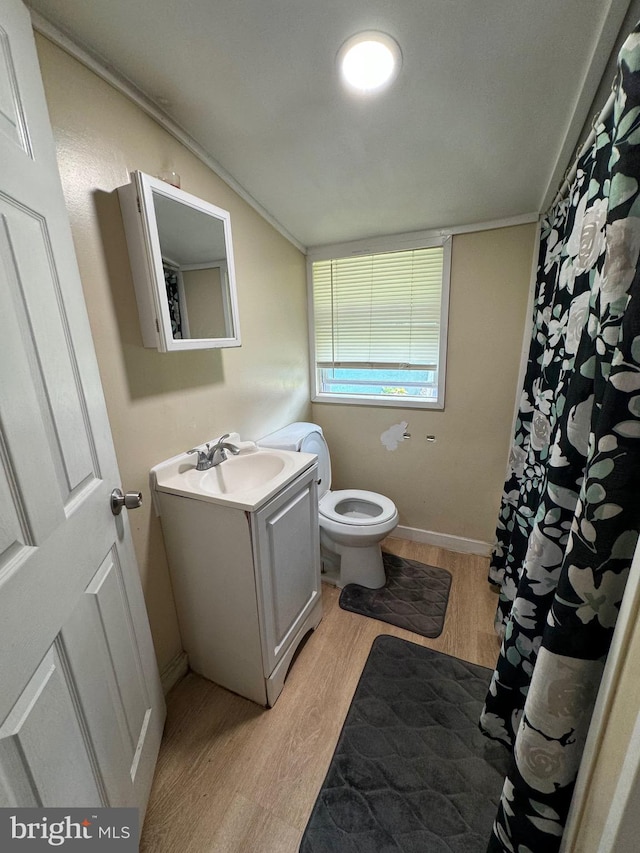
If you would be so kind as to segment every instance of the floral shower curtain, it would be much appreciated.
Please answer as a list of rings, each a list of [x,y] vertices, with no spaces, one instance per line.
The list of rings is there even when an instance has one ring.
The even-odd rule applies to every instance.
[[[182,322],[178,282],[178,273],[175,268],[163,262],[163,267],[167,297],[171,322],[173,338],[178,339],[182,338]]]
[[[628,38],[620,53],[614,113],[596,128],[594,145],[581,159],[567,198],[556,205],[542,221],[532,342],[501,509],[490,579],[501,588],[496,624],[504,638],[481,720],[482,730],[513,748],[512,768],[505,782],[488,852],[554,853],[559,847],[593,707],[640,528],[640,114],[640,25]]]

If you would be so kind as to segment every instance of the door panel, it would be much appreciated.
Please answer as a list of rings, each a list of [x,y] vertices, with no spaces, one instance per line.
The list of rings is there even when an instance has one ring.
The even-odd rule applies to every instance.
[[[65,806],[89,806],[96,803],[105,804],[100,792],[83,729],[83,719],[60,645],[56,643],[48,652],[28,683],[0,729],[0,777],[4,782],[4,790],[0,795],[0,804],[8,806],[45,806],[64,797]]]
[[[113,678],[127,731],[131,754],[129,766],[133,766],[134,759],[150,708],[150,702],[145,684],[130,611],[123,586],[117,553],[114,549],[99,570],[86,591],[91,600],[95,625],[94,630],[101,628],[103,642],[107,651]]]
[[[49,432],[44,417],[46,410],[43,387],[33,380],[38,371],[37,358],[32,345],[32,337],[24,304],[22,285],[11,240],[11,216],[6,214],[11,206],[17,214],[16,205],[8,205],[5,199],[0,199],[0,303],[3,308],[3,349],[10,357],[0,358],[0,386],[2,390],[2,444],[5,451],[5,475],[13,487],[12,494],[15,510],[23,521],[24,544],[35,545],[46,538],[64,519],[64,510],[58,487],[54,462],[49,452]]]
[[[63,628],[62,635],[88,727],[93,734],[93,743],[111,805],[126,805],[136,778],[139,758],[144,748],[144,740],[152,714],[151,702],[145,681],[143,668],[132,617],[124,587],[117,551],[112,549],[88,585],[83,596]],[[105,717],[104,709],[111,707],[115,712]]]
[[[5,199],[0,199],[0,254],[13,298],[14,322],[19,323],[26,352],[30,359],[32,376],[40,393],[40,412],[47,429],[50,448],[57,472],[60,492],[66,505],[84,483],[96,476],[97,456],[88,425],[72,339],[61,293],[59,277],[46,224],[36,212],[17,207]]]
[[[275,641],[278,648],[315,592],[310,579],[314,577],[313,572],[315,565],[312,551],[313,541],[311,536],[301,537],[300,530],[307,531],[310,526],[312,485],[310,485],[269,518],[266,525],[269,544],[271,568],[270,586],[273,592]]]
[[[0,68],[4,69],[0,76],[0,131],[14,144],[21,147],[30,157],[31,155],[21,103],[21,101],[8,33],[0,26]]]
[[[321,594],[320,580],[317,490],[316,486],[317,470],[315,465],[254,515],[254,522],[261,629],[263,636],[263,661],[265,674],[269,675],[286,652],[294,635],[312,610]]]

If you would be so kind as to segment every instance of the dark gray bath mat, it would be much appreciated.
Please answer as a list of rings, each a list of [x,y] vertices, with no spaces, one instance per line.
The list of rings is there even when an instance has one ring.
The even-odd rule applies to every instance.
[[[355,584],[346,585],[340,595],[339,604],[341,608],[392,624],[430,638],[437,637],[442,632],[452,578],[448,571],[383,552],[383,561],[387,580],[384,587],[374,590]]]
[[[328,771],[300,845],[301,853],[485,853],[508,765],[508,752],[502,744],[487,739],[479,732],[478,721],[492,671],[384,634],[375,640],[359,682]]]

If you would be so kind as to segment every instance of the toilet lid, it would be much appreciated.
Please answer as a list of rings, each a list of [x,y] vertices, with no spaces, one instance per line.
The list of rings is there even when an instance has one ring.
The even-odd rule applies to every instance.
[[[397,511],[395,504],[388,498],[380,494],[364,490],[339,490],[325,494],[319,502],[319,511],[320,515],[331,520],[357,526],[373,525],[385,522],[393,518]]]
[[[300,444],[299,450],[317,455],[318,459],[318,496],[320,500],[330,491],[331,485],[331,468],[328,448],[322,433],[317,431],[312,431],[305,435]]]

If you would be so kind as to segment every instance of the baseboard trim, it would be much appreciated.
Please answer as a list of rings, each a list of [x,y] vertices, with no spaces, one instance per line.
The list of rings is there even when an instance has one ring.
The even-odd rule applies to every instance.
[[[390,536],[400,538],[444,548],[453,552],[473,554],[484,556],[490,556],[493,546],[487,542],[405,526],[400,525],[396,528]]]
[[[170,690],[189,672],[188,658],[186,652],[182,651],[163,668],[160,674],[162,687],[164,695],[167,695]]]

